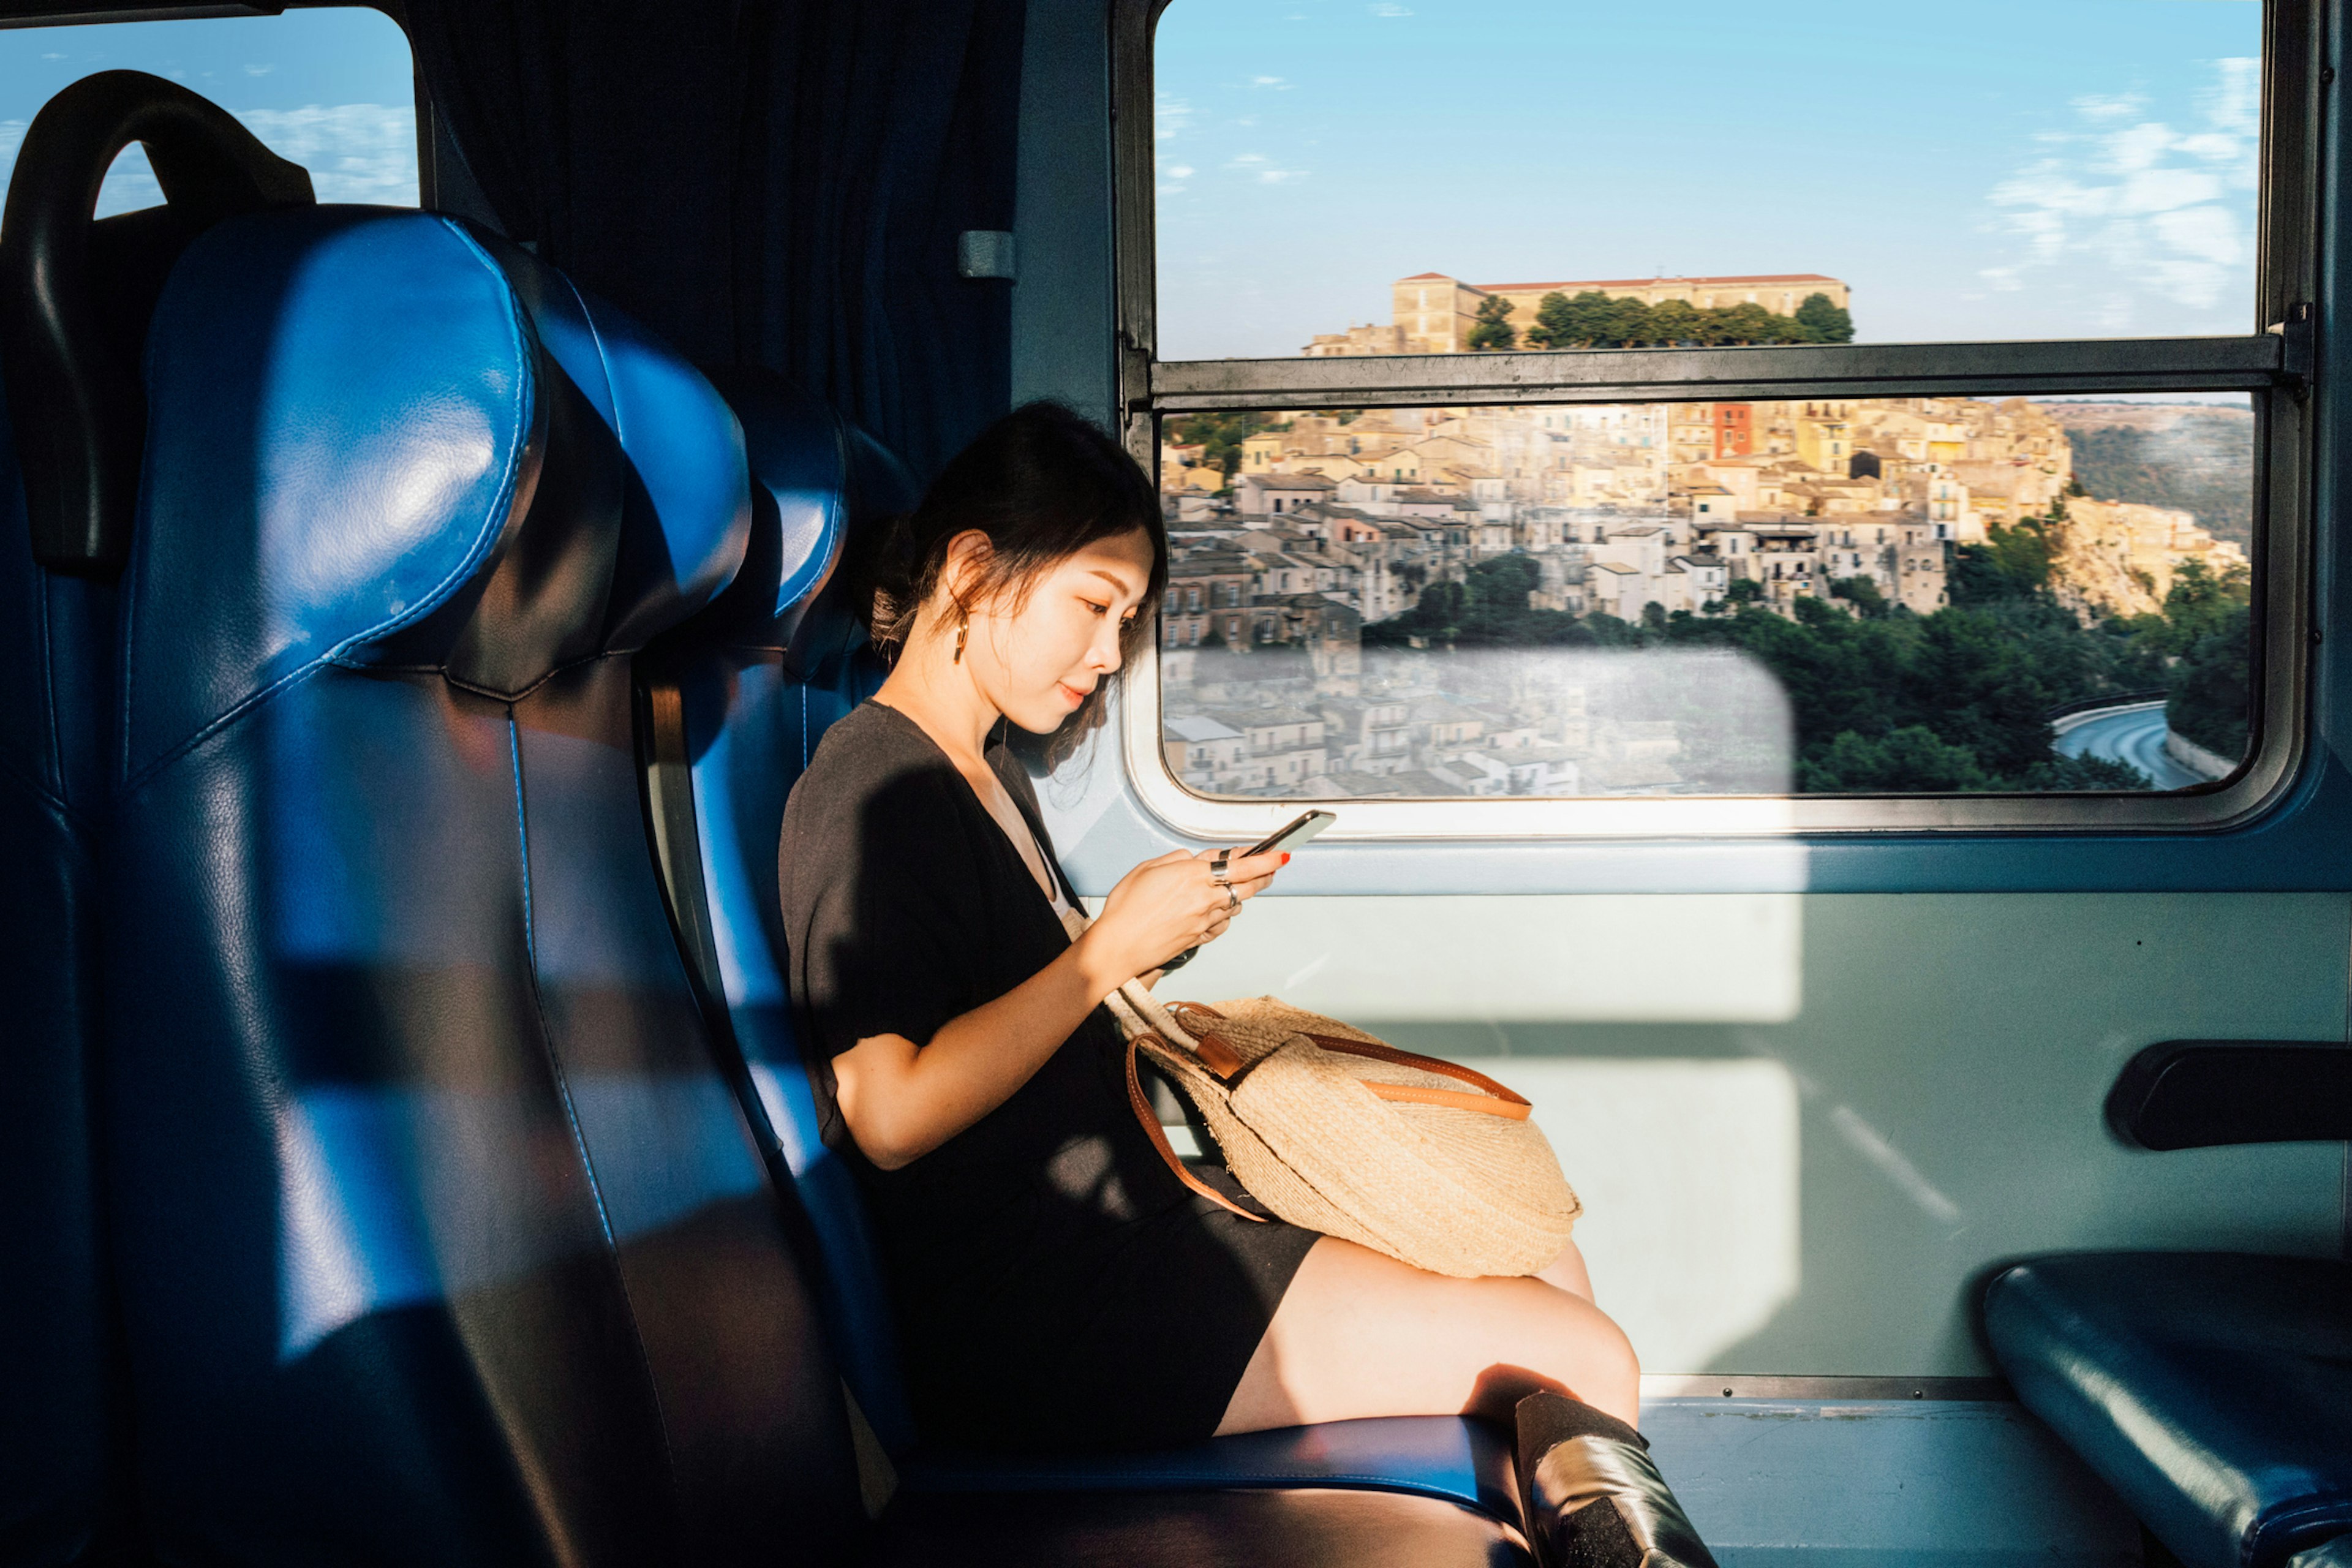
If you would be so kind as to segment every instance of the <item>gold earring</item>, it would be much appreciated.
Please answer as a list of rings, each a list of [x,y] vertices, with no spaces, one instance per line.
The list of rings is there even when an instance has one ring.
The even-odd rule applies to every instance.
[[[968,626],[960,626],[957,635],[951,662],[960,664],[965,648],[968,633]]]

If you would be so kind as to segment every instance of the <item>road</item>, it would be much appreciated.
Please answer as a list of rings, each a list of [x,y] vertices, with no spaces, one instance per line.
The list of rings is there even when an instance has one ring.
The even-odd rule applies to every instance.
[[[2098,713],[2057,735],[2053,749],[2063,755],[2098,757],[2122,763],[2148,775],[2157,790],[2179,790],[2206,782],[2166,754],[2163,748],[2167,734],[2163,702],[2151,702]]]

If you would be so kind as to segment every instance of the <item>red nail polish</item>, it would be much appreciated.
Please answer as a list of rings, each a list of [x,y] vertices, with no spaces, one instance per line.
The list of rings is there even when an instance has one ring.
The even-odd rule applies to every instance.
[[[1282,852],[1280,858],[1280,864],[1286,866],[1291,858],[1290,852]]]

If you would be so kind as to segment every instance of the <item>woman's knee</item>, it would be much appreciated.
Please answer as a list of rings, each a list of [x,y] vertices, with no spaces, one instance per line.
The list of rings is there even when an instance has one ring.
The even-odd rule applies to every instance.
[[[1549,1285],[1540,1285],[1541,1297],[1521,1301],[1506,1352],[1480,1373],[1474,1403],[1481,1411],[1507,1395],[1510,1403],[1541,1388],[1566,1393],[1631,1422],[1638,1410],[1640,1366],[1630,1339],[1614,1321],[1587,1300]]]
[[[1622,1330],[1591,1302],[1536,1279],[1456,1279],[1430,1275],[1349,1243],[1326,1238],[1309,1254],[1236,1394],[1227,1429],[1370,1415],[1473,1413],[1507,1419],[1517,1399],[1542,1388],[1566,1392],[1631,1422],[1637,1407],[1639,1369]]]

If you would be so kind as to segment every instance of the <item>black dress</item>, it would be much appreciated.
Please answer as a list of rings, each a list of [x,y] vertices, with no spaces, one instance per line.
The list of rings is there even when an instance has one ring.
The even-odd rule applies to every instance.
[[[1190,1193],[1163,1164],[1129,1107],[1121,1037],[1107,1010],[1097,1007],[1017,1092],[977,1123],[902,1169],[884,1172],[861,1157],[839,1120],[829,1060],[862,1037],[894,1032],[923,1045],[948,1021],[1012,990],[1050,963],[1068,944],[1055,912],[1012,842],[936,744],[903,713],[869,701],[832,727],[788,801],[780,848],[782,900],[797,1016],[827,1142],[848,1161],[863,1189],[896,1311],[910,1401],[925,1440],[979,1447],[1087,1449],[1171,1445],[1211,1435],[1315,1234],[1277,1221],[1252,1223]],[[1026,773],[999,744],[987,755],[1060,878]]]

